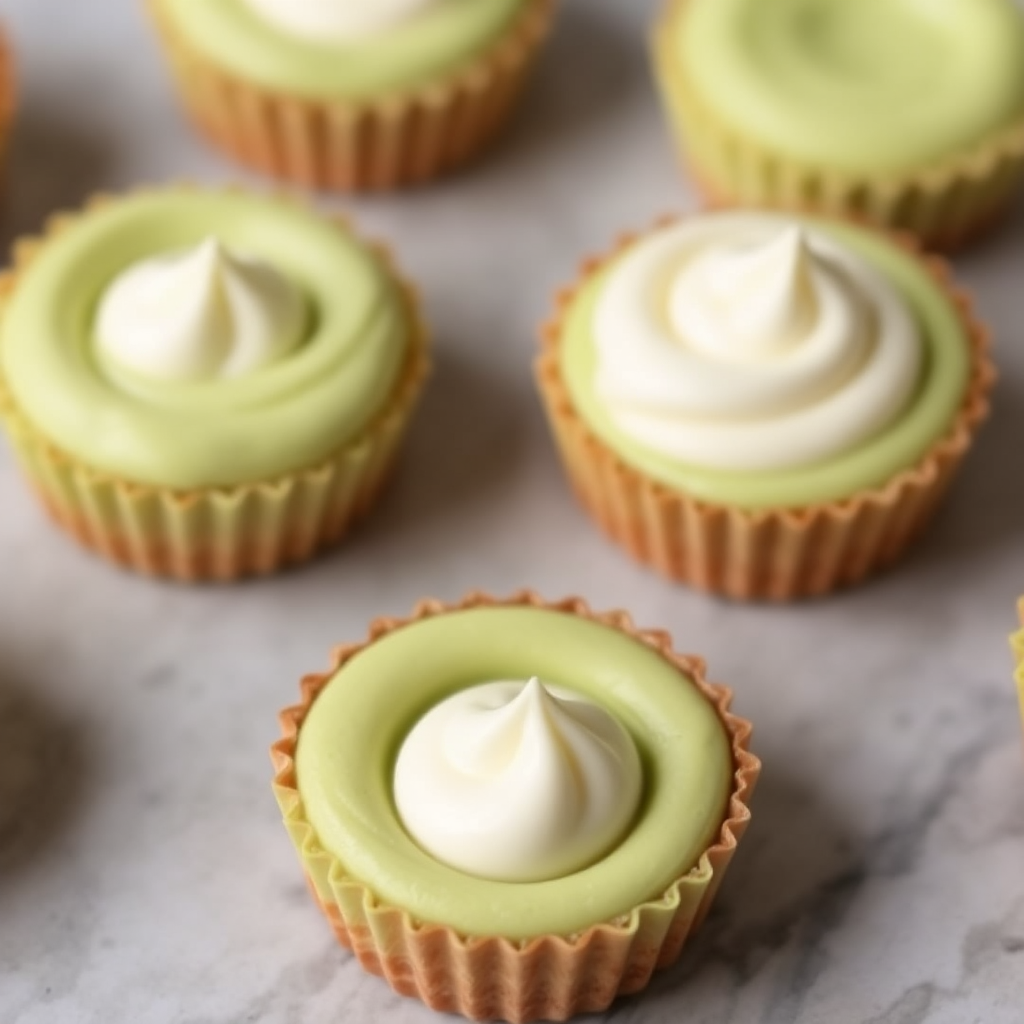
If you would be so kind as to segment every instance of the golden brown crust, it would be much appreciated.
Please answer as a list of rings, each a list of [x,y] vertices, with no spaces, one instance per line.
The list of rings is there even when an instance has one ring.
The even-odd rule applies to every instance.
[[[368,511],[394,461],[405,428],[430,371],[427,331],[416,290],[397,271],[388,249],[371,242],[400,287],[406,303],[411,342],[406,361],[390,399],[363,431],[317,463],[274,478],[243,485],[178,490],[133,482],[99,470],[57,447],[26,418],[0,374],[0,417],[12,440],[24,474],[54,521],[88,547],[129,569],[184,581],[227,580],[268,573],[304,560],[340,540],[355,521]],[[80,215],[61,213],[50,217],[41,236],[17,240],[11,269],[0,275],[0,309],[38,253]],[[84,213],[117,201],[117,197],[98,194],[85,203]]]
[[[271,748],[275,792],[317,900],[340,941],[354,952],[365,969],[385,977],[398,992],[419,998],[438,1011],[457,1012],[477,1020],[500,1019],[517,1023],[541,1019],[562,1020],[577,1013],[603,1011],[616,996],[645,988],[654,970],[676,960],[686,939],[702,921],[750,817],[749,803],[761,766],[749,749],[751,725],[730,712],[731,690],[705,681],[703,660],[674,652],[666,632],[638,629],[625,612],[594,613],[579,597],[549,603],[528,589],[502,600],[475,591],[451,606],[435,600],[421,601],[410,618],[379,618],[370,625],[368,640],[336,648],[330,670],[302,678],[300,703],[280,713],[282,736]],[[714,706],[731,741],[734,762],[733,791],[718,837],[687,875],[621,920],[600,923],[574,936],[546,936],[520,943],[497,937],[464,938],[445,926],[416,923],[402,909],[382,905],[319,846],[304,816],[296,783],[294,756],[299,732],[312,704],[339,668],[373,641],[412,622],[466,608],[515,605],[551,609],[606,624],[653,648],[688,676]],[[332,879],[332,892],[327,898],[310,877],[313,871]]]
[[[198,127],[213,143],[242,162],[275,177],[314,187],[351,191],[394,189],[425,181],[470,161],[484,150],[504,125],[553,20],[554,0],[529,0],[514,25],[491,47],[466,66],[427,86],[375,100],[354,101],[307,99],[278,94],[225,71],[187,43],[161,9],[161,0],[149,0],[149,6],[167,50],[185,107]]]
[[[998,201],[979,211],[977,216],[965,221],[939,224],[921,239],[927,246],[929,250],[947,255],[954,255],[969,247],[988,234],[996,230],[1005,221],[1012,216],[1016,195],[1014,190],[1000,196]],[[695,166],[691,165],[686,169],[700,197],[702,210],[709,212],[737,209],[749,209],[748,205],[726,194],[721,187],[713,184]],[[787,205],[786,209],[797,214],[819,215],[824,211],[815,209],[809,203]],[[841,216],[866,226],[879,227],[863,216],[847,210]],[[914,233],[907,231],[908,237]]]
[[[250,529],[226,536],[191,538],[183,544],[170,528],[153,536],[143,536],[123,523],[111,525],[100,523],[83,508],[71,508],[30,482],[35,495],[51,520],[80,544],[124,568],[147,575],[191,583],[228,582],[250,577],[269,575],[300,564],[338,544],[367,515],[386,484],[394,463],[390,459],[381,469],[379,477],[369,478],[354,492],[340,487],[333,500],[324,503],[323,515],[313,522],[290,522],[271,530]]]
[[[15,117],[17,102],[17,87],[14,56],[10,41],[0,25],[0,184],[4,180],[6,172],[5,164]]]
[[[989,333],[977,318],[969,298],[955,286],[948,263],[923,253],[911,236],[889,233],[885,235],[920,261],[956,309],[971,346],[971,372],[967,391],[951,427],[915,465],[897,474],[885,484],[843,500],[795,508],[748,511],[701,501],[653,480],[625,462],[587,426],[575,409],[560,370],[559,349],[566,313],[584,284],[643,235],[623,235],[608,254],[585,261],[573,286],[557,294],[555,312],[542,330],[541,351],[535,365],[538,386],[571,484],[579,500],[610,538],[668,577],[701,589],[738,599],[785,600],[820,595],[860,581],[895,561],[924,529],[988,413],[995,368],[989,356]],[[659,219],[655,228],[675,221],[672,216]]]
[[[1022,723],[1024,723],[1024,596],[1018,602],[1017,610],[1020,623],[1022,628],[1011,637],[1011,648],[1014,654],[1015,668],[1015,679],[1018,693]]]
[[[17,91],[14,54],[9,40],[5,32],[0,27],[0,145],[6,136],[14,116],[17,99]]]

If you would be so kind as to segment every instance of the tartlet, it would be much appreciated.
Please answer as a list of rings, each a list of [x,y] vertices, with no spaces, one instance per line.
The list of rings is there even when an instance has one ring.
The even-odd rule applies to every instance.
[[[355,17],[345,6],[292,23],[305,8],[294,0],[221,0],[215,5],[186,0],[148,0],[185,108],[205,136],[238,160],[271,175],[309,186],[347,191],[392,189],[425,181],[473,160],[494,140],[509,117],[552,22],[555,0],[476,0],[471,4],[431,0],[389,6],[409,8],[370,30],[332,36],[332,19]],[[362,18],[372,20],[370,1]]]
[[[1011,0],[954,0],[944,5],[862,3],[858,0],[667,0],[654,36],[656,68],[666,111],[697,185],[717,205],[769,206],[855,216],[914,234],[931,247],[951,248],[968,241],[1002,216],[1024,177],[1024,17]]]
[[[52,217],[43,236],[16,243],[13,268],[0,278],[0,415],[24,475],[56,524],[113,561],[146,573],[188,580],[225,579],[272,572],[333,544],[369,509],[387,477],[428,369],[425,331],[413,291],[395,272],[386,253],[297,203],[242,193],[169,188],[92,200],[81,213]]]
[[[576,1013],[604,1010],[616,996],[645,988],[653,970],[675,961],[687,936],[702,922],[749,818],[748,802],[761,765],[748,749],[750,725],[729,713],[730,691],[706,683],[701,660],[674,653],[665,633],[637,630],[625,613],[594,614],[579,598],[550,604],[525,591],[501,602],[477,593],[454,605],[423,601],[408,620],[384,619],[374,621],[367,641],[337,649],[331,670],[302,679],[302,703],[281,713],[283,736],[272,748],[275,793],[313,894],[341,942],[353,950],[366,970],[384,976],[399,993],[420,998],[433,1008],[479,1019],[562,1020]],[[636,742],[643,765],[645,794],[640,810],[620,844],[571,875],[535,882],[501,882],[469,875],[432,857],[408,835],[396,810],[391,775],[408,731],[436,703],[487,679],[525,679],[534,673],[585,695],[616,717]]]
[[[664,220],[646,234],[624,237],[610,254],[585,263],[578,283],[558,296],[556,313],[544,329],[536,370],[539,388],[567,474],[581,502],[611,538],[670,578],[734,598],[781,600],[818,595],[861,580],[896,560],[925,527],[985,416],[994,375],[986,332],[941,262],[918,253],[909,241],[846,222],[749,211]]]

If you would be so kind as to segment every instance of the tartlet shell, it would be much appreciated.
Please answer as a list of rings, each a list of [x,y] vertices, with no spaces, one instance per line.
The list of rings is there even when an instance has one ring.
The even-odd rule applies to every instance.
[[[494,140],[507,120],[553,22],[555,0],[531,0],[503,36],[470,63],[434,81],[408,91],[359,100],[305,98],[274,92],[224,69],[189,44],[165,16],[159,0],[148,0],[184,107],[194,124],[211,142],[237,160],[274,177],[310,187],[349,192],[397,189],[426,181],[472,161]]]
[[[887,233],[888,238],[920,261],[956,309],[971,345],[971,373],[965,396],[950,428],[915,465],[895,475],[883,486],[864,490],[842,500],[799,507],[752,511],[705,502],[654,480],[622,459],[592,431],[576,411],[560,370],[559,351],[566,313],[584,284],[647,233],[623,235],[608,254],[584,261],[575,284],[557,294],[555,312],[541,331],[541,351],[535,363],[537,384],[563,465],[577,498],[604,532],[637,560],[650,565],[665,576],[699,589],[736,599],[782,601],[821,595],[861,581],[896,561],[926,527],[989,411],[989,395],[997,374],[989,356],[989,332],[976,318],[969,298],[954,285],[949,266],[940,259],[923,254],[911,237]],[[660,219],[652,231],[678,220],[671,216]]]
[[[1024,596],[1018,601],[1018,616],[1022,628],[1011,636],[1010,641],[1015,663],[1015,679],[1020,705],[1022,724],[1024,724]]]
[[[1004,129],[967,150],[916,169],[890,174],[854,174],[802,163],[776,153],[732,127],[722,124],[687,78],[687,70],[672,52],[671,34],[691,0],[667,0],[652,36],[655,70],[668,119],[695,184],[712,207],[759,206],[860,218],[882,226],[912,234],[930,248],[951,251],[969,243],[1002,220],[1024,180],[1024,112]],[[693,158],[696,139],[701,150],[714,152],[714,165],[729,168],[728,176],[716,176],[705,166],[698,166]]]
[[[306,560],[343,539],[350,528],[370,510],[396,460],[400,443],[430,369],[427,332],[414,288],[396,272],[389,251],[371,242],[402,291],[410,320],[410,344],[407,359],[389,401],[356,438],[346,442],[320,462],[273,478],[239,485],[181,490],[138,483],[98,469],[57,447],[24,415],[0,371],[0,417],[24,477],[53,521],[82,544],[120,565],[145,574],[187,581],[224,581],[271,573]],[[79,218],[93,210],[118,201],[118,196],[92,196],[80,214],[58,214],[48,220],[42,236],[17,240],[11,267],[0,276],[0,319],[5,301],[37,254]]]
[[[0,166],[1,168],[6,158],[17,102],[17,89],[14,54],[6,33],[0,25]]]
[[[638,629],[625,612],[594,613],[579,597],[550,603],[528,590],[502,600],[474,592],[452,606],[433,600],[421,601],[409,619],[381,618],[372,622],[367,640],[335,649],[330,670],[302,678],[300,703],[280,713],[282,736],[271,748],[275,795],[311,890],[341,943],[352,950],[366,970],[384,977],[398,993],[419,998],[435,1010],[459,1013],[476,1020],[499,1019],[517,1023],[542,1019],[563,1020],[578,1013],[602,1011],[619,995],[637,992],[647,985],[654,970],[675,962],[687,938],[704,919],[750,817],[749,803],[761,766],[749,749],[751,723],[730,714],[731,690],[706,682],[702,659],[673,652],[667,633]],[[301,725],[320,692],[342,665],[380,637],[421,619],[467,608],[520,605],[564,612],[608,625],[655,649],[689,676],[716,710],[731,741],[734,766],[733,789],[718,837],[689,872],[623,918],[599,923],[573,936],[545,936],[521,943],[498,937],[464,937],[444,925],[418,923],[400,908],[383,904],[320,845],[305,813],[297,786],[294,757]]]

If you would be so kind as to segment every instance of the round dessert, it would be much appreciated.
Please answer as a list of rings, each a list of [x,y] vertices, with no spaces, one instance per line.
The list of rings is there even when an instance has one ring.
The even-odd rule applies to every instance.
[[[46,237],[18,245],[16,267],[0,281],[0,410],[25,474],[54,518],[82,541],[126,565],[148,572],[185,578],[228,578],[271,570],[308,557],[341,536],[358,515],[366,511],[391,463],[426,371],[424,332],[410,291],[394,274],[385,255],[340,226],[292,203],[238,193],[209,193],[177,188],[94,202],[81,215],[54,220]]]
[[[911,231],[931,245],[951,246],[967,240],[998,217],[1024,177],[1024,14],[1011,0],[950,0],[938,5],[904,0],[669,0],[656,33],[657,69],[668,114],[700,187],[717,203],[808,209],[865,216],[883,225]]]
[[[760,765],[748,751],[749,725],[728,713],[729,692],[705,683],[700,661],[673,653],[665,634],[637,631],[624,614],[596,615],[577,599],[550,605],[525,592],[501,603],[476,594],[455,607],[425,602],[410,620],[375,622],[368,642],[339,650],[331,672],[303,680],[303,704],[281,714],[284,737],[273,748],[276,795],[312,890],[343,943],[354,949],[364,966],[435,1008],[481,1019],[557,1019],[606,1008],[616,995],[643,989],[655,968],[673,962],[690,931],[702,920],[750,814],[746,808]]]
[[[469,161],[486,147],[506,121],[552,21],[554,0],[221,0],[216,4],[182,0],[149,0],[186,109],[203,132],[231,155],[270,174],[312,186],[349,190],[394,188],[426,180]]]
[[[819,593],[856,581],[893,560],[924,525],[983,417],[993,372],[985,354],[986,338],[964,299],[951,289],[944,267],[883,234],[844,222],[751,212],[708,215],[664,224],[589,266],[547,330],[538,372],[543,397],[572,483],[587,508],[616,540],[672,577],[735,597],[780,599]]]

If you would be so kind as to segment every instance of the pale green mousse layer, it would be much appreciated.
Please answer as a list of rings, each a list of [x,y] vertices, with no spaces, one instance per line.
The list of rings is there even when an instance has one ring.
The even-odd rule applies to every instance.
[[[297,785],[306,814],[321,845],[339,860],[345,873],[361,881],[381,900],[407,911],[416,922],[445,924],[462,934],[522,939],[544,934],[568,935],[629,912],[635,906],[659,894],[694,866],[721,828],[732,786],[733,765],[729,740],[715,709],[686,676],[652,649],[614,629],[566,613],[522,607],[498,607],[453,612],[411,624],[374,642],[341,668],[318,697],[301,729],[296,758]],[[494,882],[467,875],[432,859],[403,831],[391,793],[394,764],[404,736],[427,710],[456,691],[490,680],[526,679],[533,675],[591,698],[617,717],[635,741],[644,768],[644,797],[634,825],[622,843],[592,866],[560,879],[534,883]]]
[[[384,32],[351,43],[315,42],[290,34],[265,21],[242,0],[157,0],[167,19],[184,38],[216,64],[246,80],[286,94],[314,98],[365,98],[411,89],[440,78],[472,60],[500,38],[529,0],[447,0]]]
[[[312,465],[357,436],[391,397],[410,343],[411,329],[406,301],[380,257],[346,231],[295,204],[248,195],[175,190],[136,195],[88,212],[44,245],[0,310],[0,365],[14,399],[29,421],[59,448],[95,468],[133,482],[179,489],[259,482]],[[148,256],[192,247],[211,234],[233,249],[265,259],[298,286],[308,302],[306,337],[293,352],[245,376],[227,380],[168,382],[126,375],[99,353],[93,331],[94,312],[105,287],[126,267]]]
[[[1010,0],[688,0],[674,29],[681,73],[713,114],[738,134],[788,158],[846,172],[883,173],[921,167],[972,148],[1024,116],[1024,15]]]
[[[925,349],[924,371],[915,394],[901,414],[880,433],[836,458],[786,470],[736,472],[678,462],[665,454],[638,443],[617,426],[595,390],[597,356],[592,325],[595,309],[606,277],[616,269],[615,260],[585,283],[567,312],[559,350],[561,372],[577,412],[587,424],[624,462],[672,488],[711,503],[747,509],[794,508],[844,499],[864,490],[882,485],[899,472],[914,466],[950,427],[966,394],[971,368],[970,343],[956,308],[920,261],[875,233],[817,218],[793,218],[827,234],[867,260],[893,284],[916,319]]]

